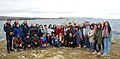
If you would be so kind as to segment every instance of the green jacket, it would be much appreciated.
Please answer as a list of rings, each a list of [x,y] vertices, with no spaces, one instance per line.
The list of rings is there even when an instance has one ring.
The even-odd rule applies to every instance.
[[[98,43],[96,44],[101,44],[102,42],[102,29],[97,29],[96,33],[95,34],[95,41]]]
[[[112,40],[112,29],[111,32],[109,34],[108,39],[109,37],[109,42],[113,41]]]

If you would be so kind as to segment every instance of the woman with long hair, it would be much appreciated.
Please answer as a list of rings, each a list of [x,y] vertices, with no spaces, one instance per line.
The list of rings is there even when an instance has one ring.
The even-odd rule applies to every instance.
[[[93,54],[96,54],[96,52],[99,56],[101,53],[100,54],[101,49],[102,37],[102,26],[100,22],[99,24],[98,22],[97,27],[94,39],[94,50]]]
[[[101,56],[107,56],[109,53],[111,41],[112,35],[111,29],[110,25],[108,21],[105,21],[103,25],[103,28],[102,35],[104,39],[103,43],[104,43],[103,55]]]

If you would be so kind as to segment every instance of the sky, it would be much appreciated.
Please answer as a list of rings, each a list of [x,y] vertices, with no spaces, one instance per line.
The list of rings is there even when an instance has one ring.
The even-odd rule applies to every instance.
[[[112,19],[120,19],[120,7],[119,7],[120,5],[119,0],[0,0],[0,16],[8,16],[23,17],[46,17],[50,18],[57,17],[88,17],[97,18]]]

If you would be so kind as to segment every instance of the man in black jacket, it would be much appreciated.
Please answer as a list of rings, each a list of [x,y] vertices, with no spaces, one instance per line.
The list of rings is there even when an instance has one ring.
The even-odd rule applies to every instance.
[[[11,50],[12,52],[12,40],[13,34],[11,24],[11,19],[8,19],[6,23],[4,25],[4,30],[6,33],[7,46],[7,50],[9,54]]]
[[[24,39],[28,34],[29,30],[29,27],[27,23],[27,20],[24,20],[23,24],[21,24],[21,27],[23,31],[23,35]]]

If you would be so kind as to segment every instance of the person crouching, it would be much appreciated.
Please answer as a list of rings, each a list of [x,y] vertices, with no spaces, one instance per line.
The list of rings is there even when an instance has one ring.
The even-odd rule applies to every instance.
[[[18,36],[14,38],[13,43],[13,47],[15,50],[16,51],[19,49],[23,49],[23,43],[22,39],[18,34]]]
[[[23,41],[24,43],[24,47],[25,51],[26,49],[30,49],[32,46],[32,40],[28,34]]]
[[[68,47],[74,47],[73,42],[74,44],[74,38],[72,33],[69,33],[69,38],[68,42],[69,41],[68,45],[70,46]]]
[[[38,38],[37,34],[34,34],[33,38],[32,36],[32,41],[33,47],[38,47],[39,45],[39,36]]]
[[[48,41],[47,43],[46,34],[45,32],[40,39],[40,43],[42,48],[47,47]]]
[[[59,36],[57,34],[56,37],[54,40],[54,47],[60,47]]]

